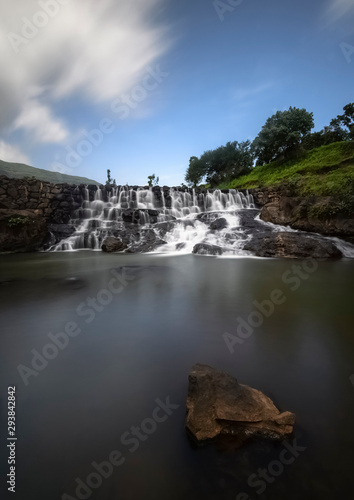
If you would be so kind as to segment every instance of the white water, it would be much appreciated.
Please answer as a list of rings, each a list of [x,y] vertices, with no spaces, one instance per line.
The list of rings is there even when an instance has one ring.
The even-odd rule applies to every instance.
[[[85,248],[99,250],[105,237],[112,235],[117,231],[124,229],[123,214],[126,209],[139,210],[140,228],[154,228],[148,210],[157,210],[154,221],[161,222],[177,220],[175,227],[162,237],[168,244],[159,247],[158,251],[166,253],[176,251],[183,253],[191,253],[195,244],[203,242],[214,245],[224,244],[230,252],[234,253],[241,246],[234,242],[226,243],[228,228],[220,230],[215,234],[209,232],[209,222],[204,223],[196,218],[200,214],[206,212],[221,212],[218,216],[226,218],[229,227],[234,228],[238,226],[238,218],[235,214],[239,209],[254,208],[254,201],[252,195],[241,193],[235,190],[231,190],[227,193],[223,193],[219,190],[208,191],[204,194],[196,194],[195,189],[191,192],[184,192],[171,188],[166,198],[166,192],[161,189],[157,197],[152,189],[143,189],[115,188],[109,194],[108,201],[104,202],[101,189],[96,190],[93,202],[89,200],[89,190],[85,190],[83,203],[80,209],[76,211],[75,218],[70,222],[76,227],[76,232],[70,237],[53,246],[50,250],[59,251],[71,251]]]

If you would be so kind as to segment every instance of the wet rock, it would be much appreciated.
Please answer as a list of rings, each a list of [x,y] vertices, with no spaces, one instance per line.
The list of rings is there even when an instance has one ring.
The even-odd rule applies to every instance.
[[[210,229],[213,230],[220,230],[225,228],[228,227],[228,223],[226,219],[224,218],[219,218],[215,220],[210,224]]]
[[[124,222],[137,224],[152,223],[152,224],[157,223],[159,214],[160,213],[158,210],[146,209],[127,209],[122,211],[122,218]]]
[[[58,243],[62,240],[71,237],[75,232],[75,227],[70,224],[48,224],[48,230],[50,235],[44,247],[46,249],[53,245]]]
[[[143,253],[155,251],[158,247],[167,244],[167,242],[159,238],[157,238],[153,241],[142,241],[139,243],[133,245],[127,249],[127,253]]]
[[[194,246],[193,250],[193,254],[206,255],[222,255],[223,251],[223,249],[217,245],[213,245],[205,243],[199,243]]]
[[[249,235],[250,234],[263,233],[275,231],[272,227],[266,224],[262,221],[255,218],[260,214],[260,210],[256,209],[241,209],[238,214],[240,227],[241,227],[245,234]]]
[[[273,233],[255,234],[250,241],[246,242],[244,249],[253,253],[258,256],[265,257],[303,258],[324,259],[338,259],[343,256],[341,251],[337,248],[333,242],[316,235],[308,235],[303,233],[291,232],[277,232]]]
[[[200,443],[220,437],[228,437],[240,445],[252,438],[282,440],[293,432],[293,428],[295,421],[295,415],[290,412],[280,412],[269,398],[261,392],[246,385],[241,384],[232,376],[206,365],[196,364],[192,369],[189,375],[189,383],[187,401],[187,410],[186,429],[195,440]]]
[[[127,244],[118,238],[112,237],[106,237],[102,244],[102,251],[109,253],[116,252],[121,252],[127,249]]]
[[[155,229],[158,230],[159,234],[162,236],[163,236],[168,232],[172,231],[175,227],[176,225],[176,221],[168,221],[166,222],[161,222],[154,225]]]

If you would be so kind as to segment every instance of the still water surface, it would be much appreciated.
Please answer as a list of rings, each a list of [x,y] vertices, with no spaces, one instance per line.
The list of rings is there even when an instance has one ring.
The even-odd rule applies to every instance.
[[[316,271],[296,279],[292,266],[300,264],[291,260],[229,259],[192,256],[111,255],[87,252],[1,256],[0,262],[1,348],[1,436],[6,437],[5,411],[7,386],[17,387],[17,500],[52,500],[64,498],[91,498],[95,500],[228,500],[263,499],[276,500],[353,498],[354,416],[354,387],[349,378],[354,372],[354,303],[353,299],[354,261],[321,262]],[[184,431],[185,405],[189,369],[197,362],[208,364],[228,372],[241,382],[261,390],[271,397],[281,409],[296,412],[295,437],[299,446],[306,449],[276,477],[269,474],[269,482],[257,487],[248,485],[248,478],[279,458],[284,445],[249,445],[237,451],[213,446],[196,449],[188,439]],[[274,288],[281,290],[285,300],[243,344],[236,344],[234,353],[230,352],[223,338],[225,332],[237,334],[238,317],[246,319],[255,308],[253,302],[268,300]],[[57,334],[74,321],[81,331],[35,376],[30,374],[27,387],[18,372],[18,364],[31,367],[32,349],[41,352],[50,341],[47,334]],[[139,447],[122,443],[121,437],[153,414],[158,399],[164,402],[168,396],[178,408],[148,436],[138,441]],[[94,470],[92,463],[106,461],[113,450],[118,450],[125,461],[90,494],[82,490],[75,492],[77,477],[84,481]],[[127,278],[110,301],[105,291],[114,276],[111,271],[122,272],[124,265]],[[7,471],[5,442],[3,438],[0,452],[2,479]],[[87,301],[98,298],[107,305],[101,306]],[[1,499],[6,490],[2,481]]]

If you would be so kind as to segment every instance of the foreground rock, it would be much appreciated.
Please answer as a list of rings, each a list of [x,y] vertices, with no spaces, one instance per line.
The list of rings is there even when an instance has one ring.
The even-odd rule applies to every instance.
[[[236,379],[229,375],[206,365],[196,364],[192,369],[189,375],[189,384],[187,402],[187,414],[186,427],[197,442],[201,442],[223,436],[228,436],[240,445],[252,438],[257,438],[281,440],[288,436],[292,433],[296,415],[290,412],[280,412],[269,398],[259,391],[250,387],[238,383]]]
[[[257,234],[252,237],[252,239],[245,244],[244,249],[253,252],[256,256],[267,257],[301,258],[326,259],[340,259],[343,255],[341,251],[335,246],[333,242],[317,236],[308,236],[310,235],[294,232],[274,232],[276,233]]]
[[[48,234],[45,217],[30,210],[22,210],[0,209],[0,252],[27,252],[36,251],[40,249],[48,238]]]

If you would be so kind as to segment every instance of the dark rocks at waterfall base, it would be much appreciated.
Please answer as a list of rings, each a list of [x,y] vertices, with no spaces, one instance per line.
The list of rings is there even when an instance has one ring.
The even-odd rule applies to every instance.
[[[48,248],[71,236],[75,233],[75,227],[71,224],[48,224],[48,230],[50,234],[49,240],[48,241],[46,245]]]
[[[225,228],[228,227],[228,223],[226,219],[224,218],[218,218],[210,224],[210,229],[213,230],[220,230]]]
[[[127,249],[128,254],[129,253],[145,253],[152,252],[156,250],[161,246],[167,244],[167,242],[163,240],[157,238],[155,241],[144,241],[140,243],[133,245]]]
[[[257,256],[266,257],[300,258],[327,259],[339,259],[343,256],[341,251],[337,248],[333,242],[322,237],[315,235],[311,236],[306,234],[294,232],[275,232],[273,233],[259,233],[254,235],[251,240],[246,242],[244,249],[253,253]]]
[[[239,215],[238,213],[239,219],[239,225],[243,232],[247,235],[253,235],[259,233],[271,233],[275,229],[270,225],[266,224],[258,218],[260,211],[257,209],[248,209],[246,210],[240,210]]]
[[[199,243],[194,246],[193,250],[193,254],[204,255],[212,255],[214,256],[223,254],[223,250],[220,246],[208,244],[206,243]]]
[[[102,244],[102,251],[109,253],[116,252],[121,252],[127,249],[128,245],[121,240],[117,238],[113,237],[106,237]]]
[[[295,415],[288,411],[280,412],[269,398],[261,392],[246,385],[241,384],[232,376],[206,365],[196,364],[189,373],[189,381],[187,401],[187,409],[186,428],[189,434],[199,445],[214,439],[221,438],[230,440],[237,447],[252,439],[263,439],[282,440],[292,434],[295,421]]]

